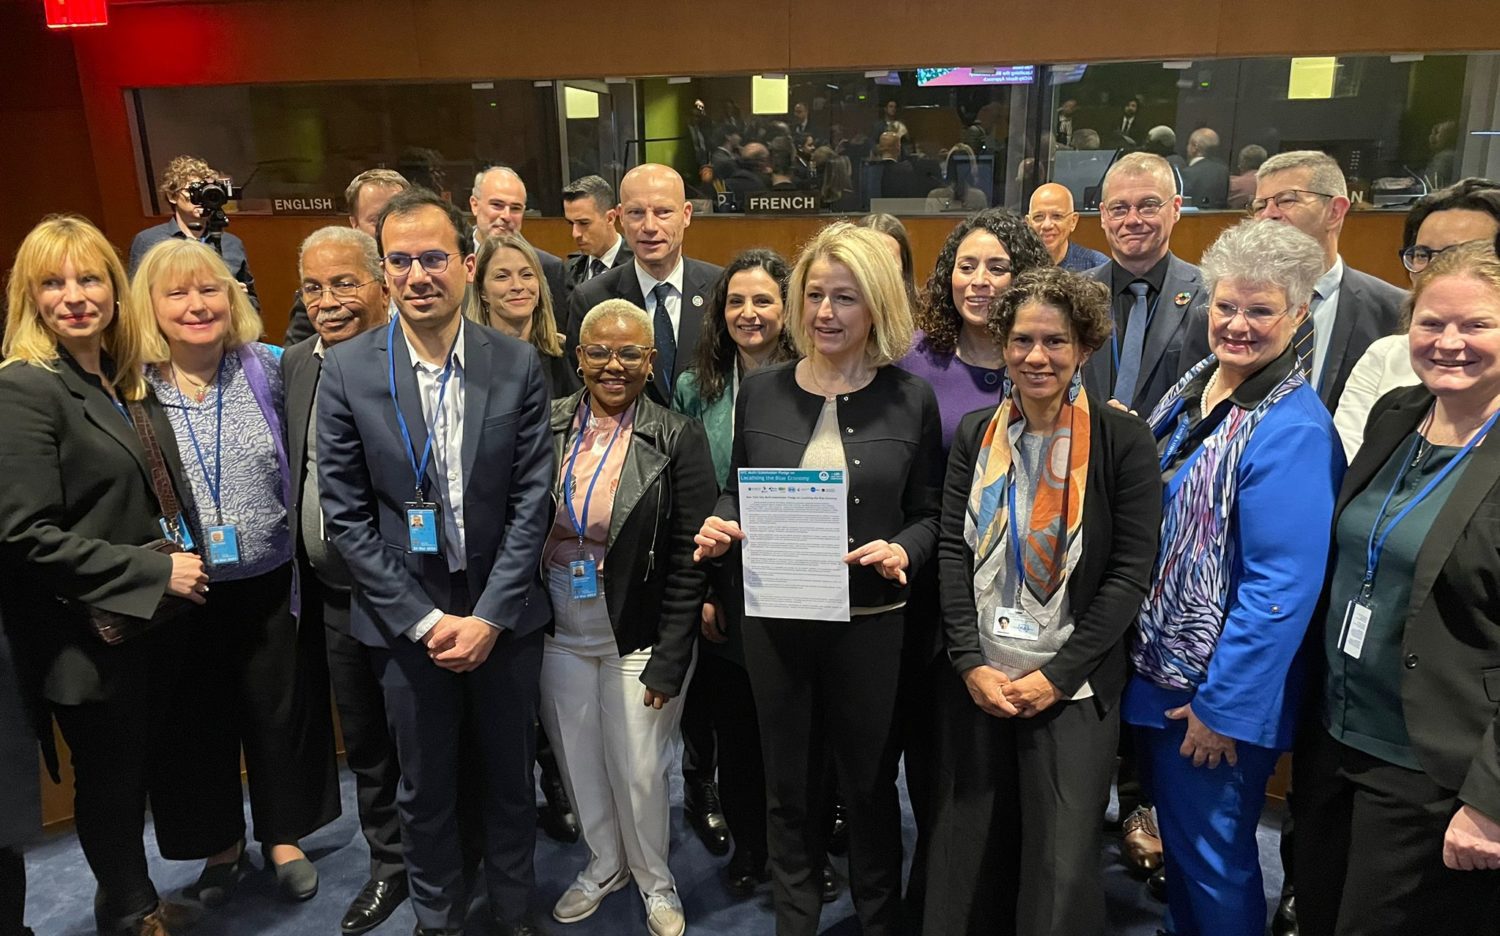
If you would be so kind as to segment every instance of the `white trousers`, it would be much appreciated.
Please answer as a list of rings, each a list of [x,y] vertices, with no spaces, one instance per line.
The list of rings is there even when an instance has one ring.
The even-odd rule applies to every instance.
[[[652,655],[649,648],[619,656],[604,599],[572,600],[567,572],[549,569],[549,587],[554,611],[555,635],[547,638],[541,672],[541,719],[556,753],[561,773],[591,856],[582,878],[602,884],[627,866],[643,898],[675,891],[675,881],[668,867],[670,836],[669,774],[676,761],[677,738],[686,688],[659,710],[644,705],[645,685],[638,679]]]

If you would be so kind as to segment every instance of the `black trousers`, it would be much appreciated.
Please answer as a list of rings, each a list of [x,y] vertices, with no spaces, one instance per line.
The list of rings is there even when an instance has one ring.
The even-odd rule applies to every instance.
[[[374,880],[389,880],[405,875],[396,797],[401,772],[394,742],[390,734],[381,685],[373,673],[370,651],[348,634],[350,593],[325,587],[315,581],[304,589],[304,626],[316,626],[309,613],[318,613],[325,628],[326,657],[343,738],[346,762],[355,779],[357,809],[362,833],[370,850],[370,877]],[[305,572],[303,580],[307,584],[310,578]]]
[[[275,571],[248,579],[212,583],[207,606],[197,610],[182,645],[177,684],[172,687],[169,713],[176,740],[155,752],[159,769],[152,779],[152,807],[163,857],[179,860],[207,857],[230,847],[245,834],[239,760],[243,749],[256,840],[267,845],[293,843],[339,816],[340,809],[323,626],[302,626],[290,613],[291,563]]]
[[[1500,871],[1450,871],[1442,863],[1442,843],[1450,820],[1461,804],[1455,792],[1438,786],[1426,773],[1396,766],[1342,744],[1318,726],[1304,730],[1293,758],[1297,836],[1294,841],[1299,931],[1303,936],[1404,936],[1417,933],[1451,936],[1490,936],[1500,931]]]
[[[148,762],[166,739],[153,737],[152,678],[166,675],[149,669],[158,634],[140,637],[141,646],[123,645],[119,651],[137,658],[116,668],[107,700],[74,705],[52,705],[52,710],[69,749],[74,776],[74,821],[80,845],[96,881],[95,916],[100,932],[111,932],[129,927],[154,909],[159,899],[149,875],[143,839],[148,788]]]
[[[533,888],[536,814],[534,765],[540,670],[545,634],[541,629],[519,638],[504,630],[483,665],[463,675],[440,668],[429,659],[424,646],[400,636],[387,647],[369,648],[375,673],[382,687],[390,727],[403,771],[396,800],[402,823],[403,852],[416,916],[422,928],[462,928],[468,907],[461,828],[463,808],[459,799],[482,799],[483,865],[492,915],[507,924],[523,918]],[[457,615],[473,608],[462,577],[456,576],[442,606]],[[464,786],[464,774],[483,778],[477,788]],[[472,722],[466,724],[465,712],[473,712]]]
[[[766,830],[766,790],[762,743],[755,702],[748,672],[735,662],[700,646],[696,672],[690,682],[685,700],[684,727],[690,712],[697,712],[706,726],[709,750],[716,752],[712,762],[717,762],[720,797],[725,817],[733,837],[736,852],[761,860],[767,857]],[[684,760],[684,781],[688,782],[687,756]],[[685,726],[683,732],[685,743],[688,733]],[[702,779],[714,779],[710,772]]]
[[[690,684],[684,700],[680,729],[683,742],[682,771],[685,786],[714,781],[720,766],[718,757],[720,747],[716,733],[718,716],[709,697],[709,690],[697,689],[703,682],[701,664],[699,674]],[[728,807],[726,803],[726,820],[737,838],[739,831],[727,814]],[[699,654],[700,661],[711,654],[706,651]]]
[[[850,828],[849,864],[851,893],[865,936],[885,936],[901,931],[901,871],[902,851],[893,724],[905,615],[900,610],[854,618],[848,623],[746,618],[744,632],[746,657],[762,732],[768,795],[768,841],[778,936],[814,936],[821,908],[819,874],[825,859],[829,822],[823,805],[827,770],[831,764],[848,809]]]
[[[22,936],[29,933],[24,924],[26,885],[26,875],[23,855],[19,847],[0,848],[0,936]]]
[[[932,819],[937,771],[937,687],[951,670],[938,633],[941,621],[935,563],[930,563],[916,574],[905,611],[905,628],[896,714],[897,745],[903,762],[905,783],[917,832],[911,872],[906,891],[907,914],[911,920],[921,919],[925,896],[927,845],[933,834]]]

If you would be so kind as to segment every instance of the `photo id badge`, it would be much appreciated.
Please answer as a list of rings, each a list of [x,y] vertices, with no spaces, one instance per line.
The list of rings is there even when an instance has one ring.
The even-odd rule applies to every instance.
[[[190,551],[194,549],[195,543],[183,516],[179,513],[176,522],[177,535],[173,535],[172,528],[164,517],[159,518],[158,522],[164,538],[171,540],[177,544],[183,551]]]
[[[1027,612],[1019,608],[1001,607],[996,610],[995,626],[994,631],[997,636],[1022,640],[1037,640],[1040,636],[1040,626]]]
[[[440,504],[422,501],[406,502],[404,506],[408,536],[408,552],[418,554],[439,554],[439,528]]]
[[[207,559],[210,565],[221,566],[236,564],[240,561],[240,556],[236,524],[222,524],[208,527],[205,531],[207,546]]]
[[[1357,598],[1349,602],[1346,616],[1342,646],[1343,652],[1352,659],[1359,660],[1366,639],[1372,614],[1372,606]]]
[[[597,563],[591,558],[583,557],[569,563],[571,598],[575,600],[585,600],[597,598],[599,594]]]

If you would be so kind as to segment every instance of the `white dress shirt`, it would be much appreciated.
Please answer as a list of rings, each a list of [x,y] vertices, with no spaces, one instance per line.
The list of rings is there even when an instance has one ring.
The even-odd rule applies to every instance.
[[[665,280],[657,280],[636,260],[634,266],[648,315],[654,317],[655,312],[652,292],[660,282],[668,282],[672,288],[666,302],[667,310],[672,325],[674,342],[680,333],[681,307],[683,292],[684,265],[680,256],[676,266]]]
[[[1317,280],[1314,287],[1316,295],[1312,301],[1314,307],[1311,312],[1314,330],[1314,351],[1311,371],[1315,388],[1320,389],[1324,378],[1323,369],[1337,314],[1338,303],[1345,266],[1341,257],[1337,257],[1334,265]]]
[[[444,367],[422,362],[401,325],[397,329],[407,344],[408,356],[415,374],[424,418],[432,441],[431,464],[442,485],[442,491],[428,491],[429,496],[436,495],[442,506],[444,551],[450,573],[466,569],[466,543],[464,531],[462,449],[464,433],[463,420],[465,396],[463,356],[464,352],[464,324],[461,318],[457,340],[453,349],[453,369],[443,396],[442,409],[434,420]],[[406,630],[406,636],[419,642],[444,614],[443,610],[434,609]],[[419,449],[414,456],[420,461],[421,453]]]

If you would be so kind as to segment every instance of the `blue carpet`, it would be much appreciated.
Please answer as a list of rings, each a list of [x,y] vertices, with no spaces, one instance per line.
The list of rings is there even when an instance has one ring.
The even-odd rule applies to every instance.
[[[368,853],[358,828],[351,774],[342,774],[343,816],[302,843],[321,873],[320,893],[312,900],[295,906],[275,900],[272,876],[262,873],[249,876],[230,904],[211,914],[192,930],[193,936],[302,936],[307,933],[335,936],[346,905],[367,877]],[[717,877],[726,859],[710,855],[682,819],[680,778],[673,776],[674,818],[671,863],[683,901],[690,932],[739,936],[771,933],[773,924],[768,884],[747,901],[732,901]],[[93,881],[74,834],[66,832],[50,836],[28,851],[28,922],[39,936],[93,936]],[[567,927],[550,920],[550,907],[570,883],[586,861],[583,845],[561,845],[538,834],[536,911],[549,933],[582,936],[635,936],[648,933],[638,892],[631,886],[606,898],[596,915]],[[1161,924],[1162,905],[1150,897],[1143,882],[1131,877],[1118,862],[1118,842],[1106,839],[1105,882],[1112,936],[1152,936]],[[1261,820],[1260,841],[1269,907],[1280,888],[1281,874],[1277,846],[1280,824],[1279,808],[1273,805]],[[196,878],[198,862],[171,862],[159,857],[152,834],[146,837],[153,878],[162,893],[170,897]],[[823,932],[832,936],[856,936],[860,931],[848,893],[823,909]],[[411,934],[415,921],[410,905],[403,905],[376,934],[387,936]],[[471,933],[486,934],[484,902],[478,901],[471,915]],[[909,852],[914,833],[909,807],[903,795],[904,832]]]

